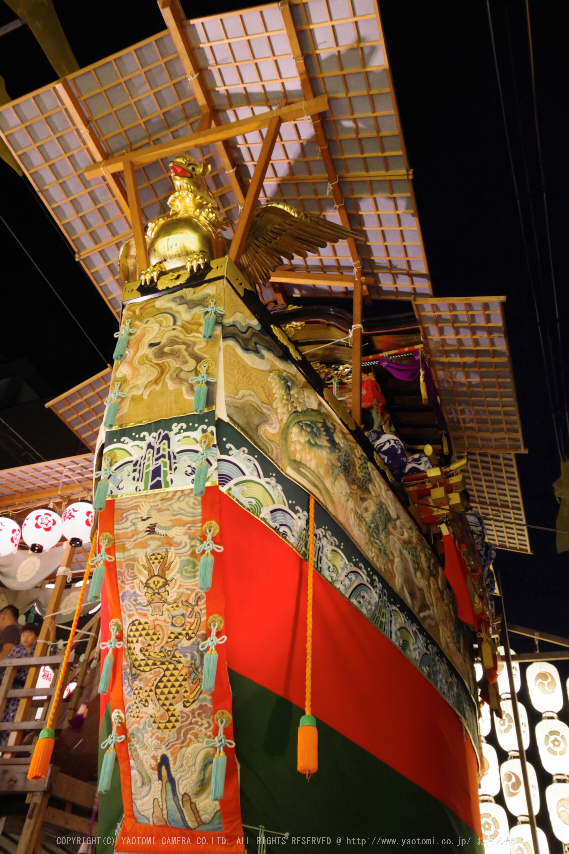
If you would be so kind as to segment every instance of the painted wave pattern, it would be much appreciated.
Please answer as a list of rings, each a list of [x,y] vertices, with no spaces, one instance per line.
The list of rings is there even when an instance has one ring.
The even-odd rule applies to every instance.
[[[465,723],[474,742],[477,742],[477,718],[474,704],[461,678],[449,665],[443,653],[402,603],[397,600],[392,590],[369,565],[360,559],[349,560],[343,546],[326,525],[318,525],[318,518],[327,515],[318,507],[315,531],[315,568],[325,578],[371,622],[404,653],[457,712]],[[249,511],[265,522],[306,558],[307,550],[308,514],[308,495],[305,508],[288,501],[282,486],[274,478],[264,476],[258,457],[245,447],[238,447],[228,442],[223,446],[227,453],[218,456],[218,477],[220,488]]]
[[[206,414],[199,419],[177,418],[155,423],[149,430],[141,427],[122,430],[118,435],[114,432],[108,434],[104,454],[112,454],[112,473],[109,479],[109,496],[134,494],[159,489],[182,487],[192,489],[201,446],[200,439],[207,434],[211,434],[212,445],[207,449],[208,483],[213,484],[217,482],[217,452],[213,414],[209,419]]]

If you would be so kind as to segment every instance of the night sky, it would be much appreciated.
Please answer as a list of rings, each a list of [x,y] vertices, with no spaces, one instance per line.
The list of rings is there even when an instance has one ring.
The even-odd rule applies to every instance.
[[[551,485],[560,472],[528,273],[499,100],[486,5],[482,0],[379,0],[407,151],[414,178],[419,215],[435,294],[442,296],[508,296],[505,310],[527,454],[517,457],[528,523],[554,528],[557,508]],[[569,263],[567,201],[569,186],[567,101],[569,85],[569,4],[555,0],[530,2],[538,105],[554,267],[557,281],[563,352],[557,346],[539,166],[533,120],[528,44],[523,0],[492,0],[491,7],[508,123],[533,276],[546,337],[551,336],[557,379],[562,359],[566,367]],[[101,358],[64,311],[38,273],[0,222],[4,305],[0,360],[27,358],[58,395],[103,369],[113,350],[116,321],[74,258],[71,249],[24,179],[0,161],[0,211],[106,358]],[[496,564],[502,576],[510,622],[568,636],[566,613],[569,553],[557,557],[554,534],[530,530],[532,557],[499,551]],[[156,4],[150,0],[136,4],[122,0],[99,0],[95,5],[56,1],[55,5],[78,62],[83,67],[165,28]],[[56,76],[30,32],[23,27],[0,39],[0,70],[14,99],[53,81]],[[201,14],[227,11],[254,4],[215,0],[196,9]],[[7,6],[0,5],[0,27],[15,18]],[[533,642],[513,639],[516,650],[533,649]],[[190,18],[195,9],[186,1],[185,10]],[[375,302],[371,311],[379,314],[382,305]],[[532,206],[537,240],[531,230]]]

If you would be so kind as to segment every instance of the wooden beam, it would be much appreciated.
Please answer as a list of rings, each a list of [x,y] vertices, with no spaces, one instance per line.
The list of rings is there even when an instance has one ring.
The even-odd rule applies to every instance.
[[[61,772],[56,777],[52,786],[51,792],[52,796],[79,806],[89,809],[91,809],[95,800],[97,794],[97,790],[95,786]]]
[[[355,283],[353,274],[328,273],[312,273],[308,271],[290,271],[280,267],[271,274],[270,282],[296,284],[313,284],[320,283],[330,285],[340,285],[352,291]],[[373,284],[374,278],[362,278],[362,283]]]
[[[127,197],[131,215],[131,221],[133,232],[138,268],[140,272],[149,267],[148,250],[147,246],[140,202],[136,185],[135,168],[133,162],[129,160],[124,162],[124,175],[127,192]]]
[[[49,800],[49,792],[34,792],[32,796],[24,826],[18,842],[16,854],[31,854],[35,849],[38,836],[41,838],[41,827],[48,804]]]
[[[512,661],[527,662],[557,660],[564,660],[569,659],[569,651],[562,651],[557,650],[551,651],[514,654],[511,657]]]
[[[55,84],[55,88],[70,116],[73,123],[79,131],[85,144],[96,161],[107,159],[107,153],[90,125],[89,121],[68,80],[64,78]],[[130,213],[125,190],[118,176],[100,176],[105,178],[111,186],[111,190],[124,214],[130,219]]]
[[[159,0],[158,4],[167,27],[201,110],[205,114],[210,113],[210,125],[217,126],[221,123],[209,89],[203,77],[203,72],[196,61],[195,56],[184,25],[184,14],[179,0]],[[220,141],[215,143],[217,151],[239,204],[244,204],[245,193],[231,149],[226,141]]]
[[[54,484],[50,489],[37,490],[23,493],[19,492],[10,496],[0,498],[0,509],[2,509],[35,501],[39,502],[50,497],[60,495],[73,495],[82,492],[88,492],[92,491],[92,481],[88,480],[89,481],[75,482],[71,484],[61,485]]]
[[[329,187],[337,209],[342,226],[350,230],[351,226],[339,185],[339,181],[329,149],[325,133],[319,116],[308,112],[311,117],[317,141],[325,168]],[[289,0],[280,0],[279,6],[283,19],[287,35],[301,84],[301,88],[305,99],[309,102],[314,96],[312,86],[298,37],[290,6]],[[347,242],[354,268],[361,264],[356,243],[352,238],[348,238]],[[366,303],[372,302],[367,287],[364,287],[364,296]]]
[[[544,640],[565,647],[569,647],[569,638],[564,637],[542,632],[532,629],[516,625],[509,624],[508,628],[510,632],[524,636],[530,637],[536,640]]]
[[[268,126],[273,118],[280,117],[283,123],[299,119],[309,114],[314,115],[328,110],[328,95],[321,95],[309,101],[299,101],[236,121],[162,143],[145,147],[104,160],[89,166],[77,173],[89,177],[99,174],[101,170],[109,174],[124,170],[124,162],[130,161],[136,166],[143,166],[168,156],[175,155],[197,147],[201,147],[256,131]]]
[[[43,818],[45,823],[68,829],[87,836],[91,836],[96,835],[98,826],[96,822],[91,826],[91,819],[75,815],[70,812],[61,810],[48,806],[45,811]]]
[[[267,127],[261,150],[247,194],[243,209],[240,215],[228,254],[235,264],[238,264],[245,248],[246,242],[260,193],[282,122],[280,116],[275,116]]]
[[[352,346],[352,417],[358,425],[362,425],[361,399],[362,393],[362,363],[362,298],[361,263],[355,267],[353,293]]]

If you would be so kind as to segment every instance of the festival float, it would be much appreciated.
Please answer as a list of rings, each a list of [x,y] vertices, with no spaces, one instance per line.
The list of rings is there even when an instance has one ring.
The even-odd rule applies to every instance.
[[[475,655],[484,669],[484,698],[498,710],[496,631],[484,557],[465,518],[462,492],[467,486],[482,512],[489,501],[512,512],[512,495],[519,493],[514,453],[523,449],[502,311],[503,298],[439,299],[432,295],[376,3],[288,2],[189,22],[174,0],[159,1],[167,31],[0,109],[2,136],[78,253],[78,259],[120,321],[111,367],[47,405],[91,448],[94,517],[71,631],[59,678],[15,786],[1,790],[30,792],[46,807],[62,773],[54,760],[64,729],[58,703],[81,615],[99,603],[100,638],[90,641],[82,672],[88,721],[100,706],[97,800],[82,789],[96,825],[97,850],[151,854],[197,844],[203,852],[273,850],[284,844],[342,850],[356,838],[441,839],[464,852],[479,850],[478,776],[480,756]],[[500,547],[529,550],[525,530],[494,522],[489,534]],[[24,753],[23,725],[12,732],[1,770]],[[37,841],[41,819],[29,810],[19,854]],[[30,104],[49,133],[39,146],[32,141]],[[334,295],[352,299],[351,312],[329,301]],[[69,568],[77,545],[70,538],[63,563]],[[55,580],[61,599],[67,575]],[[53,596],[46,615],[60,608]]]

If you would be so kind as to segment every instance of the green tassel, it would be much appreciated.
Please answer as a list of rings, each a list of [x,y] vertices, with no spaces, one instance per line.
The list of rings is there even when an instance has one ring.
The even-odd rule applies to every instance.
[[[207,652],[204,656],[204,660],[202,678],[202,690],[209,693],[213,692],[215,688],[215,682],[218,658],[218,654],[215,652]]]
[[[110,791],[116,756],[116,751],[114,746],[106,751],[102,763],[98,786],[98,791],[103,794]]]
[[[227,759],[225,753],[222,753],[214,756],[213,762],[211,788],[211,792],[210,796],[212,800],[217,800],[223,798],[226,768]]]
[[[109,689],[113,666],[113,656],[111,652],[106,656],[100,678],[98,691],[101,695],[107,693]]]
[[[129,339],[128,333],[124,333],[117,336],[117,342],[114,350],[113,357],[114,360],[119,361],[123,359],[126,353],[127,348]]]
[[[210,589],[212,581],[212,576],[214,560],[213,554],[202,554],[200,558],[199,575],[199,589],[206,593]]]
[[[93,508],[98,511],[102,511],[104,509],[109,489],[109,483],[108,479],[101,479],[98,484],[96,490],[93,502]]]
[[[209,466],[207,462],[202,461],[197,464],[194,478],[193,493],[195,497],[200,497],[204,494],[209,471]]]
[[[212,338],[213,334],[216,324],[216,314],[214,313],[212,314],[206,314],[204,318],[202,337],[207,340]]]
[[[207,397],[207,383],[197,383],[194,394],[193,405],[193,411],[199,413],[203,413],[205,409]]]
[[[104,420],[104,427],[107,429],[112,429],[117,418],[120,400],[114,400],[110,402],[107,408]]]
[[[102,587],[105,574],[105,566],[103,564],[95,568],[89,587],[87,602],[97,602],[101,597]]]

